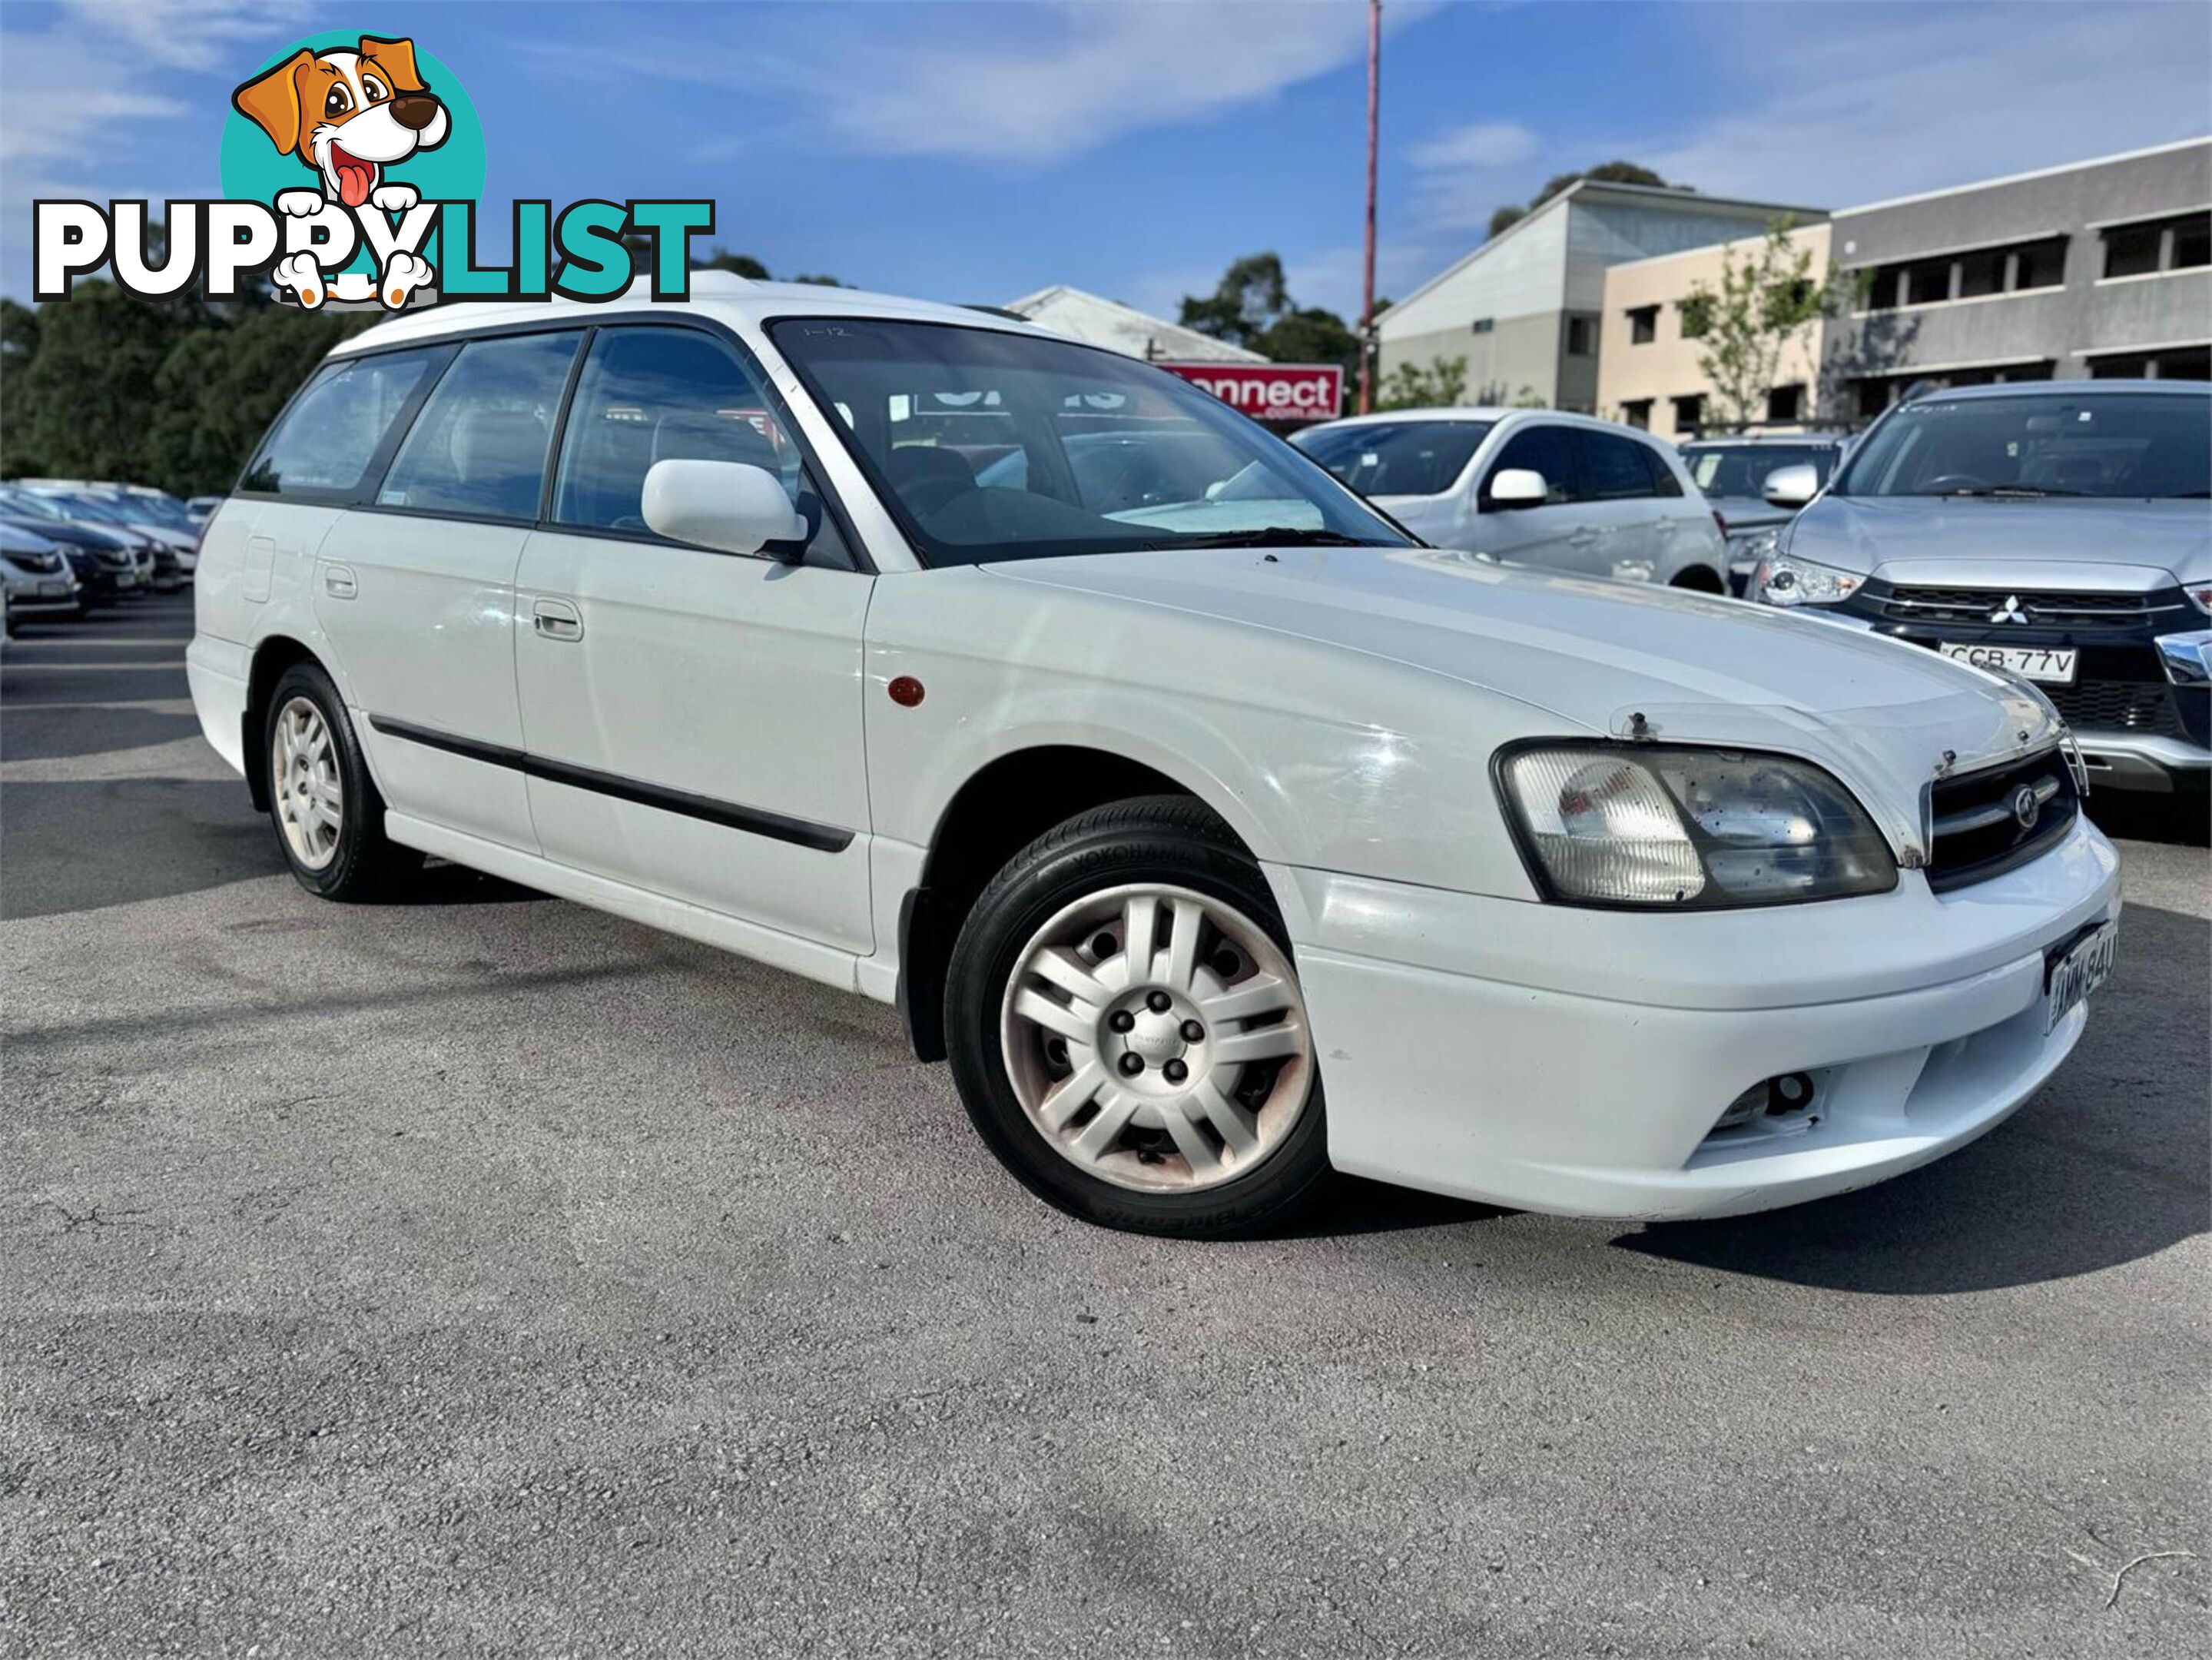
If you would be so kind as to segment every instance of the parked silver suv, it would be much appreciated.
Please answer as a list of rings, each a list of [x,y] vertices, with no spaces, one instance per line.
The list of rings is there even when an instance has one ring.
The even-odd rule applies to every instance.
[[[1824,491],[1809,467],[1785,469],[1767,480],[1766,497],[1778,507],[1805,505],[1753,575],[1750,596],[1777,605],[1802,606],[2036,683],[2074,727],[2094,780],[2110,787],[2153,791],[2203,790],[2212,760],[2212,385],[2182,382],[2007,384],[1931,393],[1891,410],[1869,430]]]

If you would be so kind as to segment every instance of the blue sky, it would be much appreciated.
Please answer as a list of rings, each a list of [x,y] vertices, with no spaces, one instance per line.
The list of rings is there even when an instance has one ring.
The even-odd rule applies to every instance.
[[[871,4],[565,4],[526,0],[349,7],[258,0],[161,0],[45,5],[8,0],[0,27],[0,290],[23,295],[33,198],[215,195],[217,140],[231,86],[300,35],[331,27],[412,37],[456,71],[482,113],[490,149],[488,198],[707,197],[718,200],[719,240],[785,273],[825,271],[866,286],[947,300],[998,302],[1060,281],[1166,312],[1243,252],[1279,251],[1300,301],[1357,309],[1366,10],[1362,0],[881,0]],[[2212,131],[2212,8],[2200,3],[1577,3],[1480,4],[1395,0],[1385,8],[1381,288],[1401,295],[1475,245],[1492,206],[1523,198],[1552,173],[1624,155],[1711,192],[1836,207],[2168,141]]]

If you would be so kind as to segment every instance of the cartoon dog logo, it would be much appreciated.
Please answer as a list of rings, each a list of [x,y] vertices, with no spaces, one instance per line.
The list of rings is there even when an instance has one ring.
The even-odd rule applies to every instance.
[[[354,210],[369,204],[383,213],[404,213],[420,199],[413,185],[385,180],[386,171],[418,152],[442,145],[450,130],[449,112],[418,74],[412,41],[363,36],[356,52],[301,50],[234,90],[233,103],[262,129],[281,153],[296,157],[319,175],[322,189],[281,192],[274,204],[282,213],[307,218],[333,202]],[[340,277],[327,283],[337,298],[366,298],[380,291],[394,307],[434,273],[428,261],[404,251],[393,253],[373,285]],[[278,261],[270,276],[279,287],[292,289],[309,308],[320,303],[325,281],[312,254],[303,252]]]

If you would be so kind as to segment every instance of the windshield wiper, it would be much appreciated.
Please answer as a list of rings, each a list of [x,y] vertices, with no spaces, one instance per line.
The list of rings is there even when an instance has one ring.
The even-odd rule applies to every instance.
[[[2083,492],[2068,489],[2014,484],[1964,488],[1944,492],[1944,498],[1967,497],[2007,499],[2029,499],[2056,496],[2080,496]]]
[[[1390,544],[1370,541],[1327,529],[1271,526],[1256,529],[1176,537],[1171,540],[1148,544],[1158,549],[1182,549],[1203,547],[1322,546],[1387,546]]]

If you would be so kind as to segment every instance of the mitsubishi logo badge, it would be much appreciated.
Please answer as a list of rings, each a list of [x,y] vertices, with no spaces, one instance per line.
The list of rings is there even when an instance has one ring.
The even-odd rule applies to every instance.
[[[2030,622],[2029,613],[2021,606],[2016,595],[2008,595],[2002,606],[1991,614],[1990,620],[1992,623],[2009,623],[2025,625]]]

